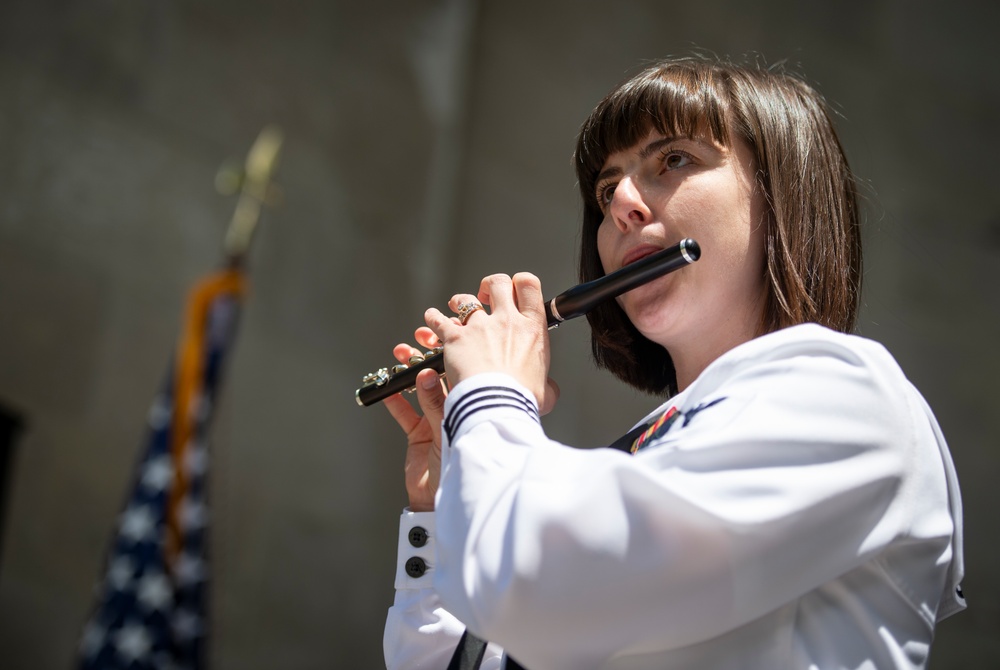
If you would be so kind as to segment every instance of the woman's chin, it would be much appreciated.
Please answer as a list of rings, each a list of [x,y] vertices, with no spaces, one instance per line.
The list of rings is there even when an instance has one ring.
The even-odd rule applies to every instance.
[[[626,310],[632,323],[643,336],[652,341],[666,346],[671,332],[677,327],[675,315],[666,310],[662,309],[662,305],[649,305],[644,308],[638,306],[632,311]]]

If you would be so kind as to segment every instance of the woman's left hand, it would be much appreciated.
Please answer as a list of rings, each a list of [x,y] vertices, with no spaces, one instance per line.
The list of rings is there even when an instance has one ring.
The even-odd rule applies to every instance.
[[[519,273],[511,277],[501,274],[492,275],[483,279],[477,296],[458,294],[448,304],[457,314],[462,304],[478,302],[489,306],[489,313],[482,309],[468,316],[464,326],[432,307],[425,312],[425,322],[444,344],[445,365],[449,382],[453,386],[474,375],[486,372],[502,372],[510,375],[533,393],[543,414],[551,410],[558,397],[558,386],[547,377],[550,360],[549,341],[543,298],[539,279],[530,273]]]

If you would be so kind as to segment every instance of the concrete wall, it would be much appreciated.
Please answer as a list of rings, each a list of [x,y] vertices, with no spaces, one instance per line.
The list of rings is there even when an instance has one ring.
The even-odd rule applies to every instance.
[[[285,202],[267,215],[252,254],[252,289],[227,379],[213,445],[212,665],[224,669],[380,667],[383,615],[391,600],[397,514],[402,505],[402,441],[381,408],[358,409],[351,398],[360,375],[389,361],[391,347],[418,326],[422,310],[494,271],[534,270],[552,295],[574,283],[578,209],[569,158],[577,126],[601,95],[645,60],[701,49],[738,58],[749,53],[798,65],[843,115],[839,127],[868,199],[866,298],[861,331],[886,343],[934,406],[951,443],[965,494],[969,611],[940,626],[934,668],[993,667],[1000,663],[1000,556],[995,535],[1000,317],[1000,202],[996,188],[1000,83],[990,42],[1000,14],[994,3],[881,0],[828,3],[661,2],[411,0],[393,3],[124,1],[6,0],[0,7],[0,401],[27,421],[13,464],[0,554],[0,651],[4,668],[57,669],[69,664],[144,430],[143,421],[175,340],[185,292],[198,277],[216,266],[234,199],[215,193],[213,179],[223,160],[242,157],[263,125],[277,122],[287,133],[279,176]],[[555,332],[553,373],[565,390],[559,409],[545,421],[550,436],[583,447],[606,443],[655,403],[592,371],[582,322]]]

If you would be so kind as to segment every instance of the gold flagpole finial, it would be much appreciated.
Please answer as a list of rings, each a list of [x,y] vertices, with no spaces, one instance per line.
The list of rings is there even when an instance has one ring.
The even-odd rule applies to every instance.
[[[262,130],[251,148],[241,171],[234,170],[231,165],[222,167],[216,179],[217,188],[222,192],[234,193],[239,190],[239,197],[225,239],[225,253],[230,262],[239,263],[249,250],[255,230],[259,221],[262,205],[274,204],[278,194],[278,187],[271,182],[283,140],[283,133],[277,126],[269,125]]]

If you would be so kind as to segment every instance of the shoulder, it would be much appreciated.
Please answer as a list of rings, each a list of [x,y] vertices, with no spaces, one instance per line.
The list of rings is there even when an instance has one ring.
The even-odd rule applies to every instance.
[[[698,471],[733,471],[734,467],[770,468],[774,471],[792,472],[797,465],[830,465],[822,477],[840,477],[853,482],[859,469],[897,484],[905,479],[909,491],[928,477],[938,477],[939,460],[933,455],[945,445],[921,396],[883,346],[866,338],[838,333],[816,325],[802,325],[771,333],[737,347],[714,361],[693,384],[673,399],[673,420],[667,428],[652,435],[642,457],[660,467],[677,467],[680,462]]]
[[[885,433],[872,442],[891,440],[891,431],[910,431],[919,412],[919,394],[907,379],[891,354],[880,343],[862,337],[840,333],[814,324],[806,324],[789,328],[756,338],[733,349],[717,359],[676,400],[678,411],[686,415],[710,408],[702,416],[714,415],[714,427],[729,424],[746,428],[748,419],[769,434],[779,430],[785,435],[799,430],[803,433],[855,431],[868,436],[875,429]]]
[[[748,371],[769,369],[784,376],[793,377],[797,374],[832,376],[839,374],[874,376],[872,380],[895,385],[905,381],[905,376],[894,358],[882,344],[860,336],[841,333],[819,325],[810,323],[787,328],[756,338],[729,351],[707,367],[694,385],[711,387]]]
[[[842,333],[814,323],[808,323],[786,328],[754,339],[729,352],[736,360],[760,357],[817,356],[829,356],[840,357],[860,363],[867,361],[895,365],[895,361],[883,345],[873,340],[856,335]]]

